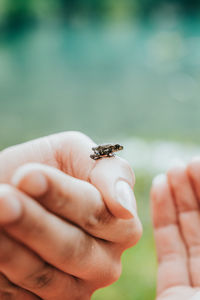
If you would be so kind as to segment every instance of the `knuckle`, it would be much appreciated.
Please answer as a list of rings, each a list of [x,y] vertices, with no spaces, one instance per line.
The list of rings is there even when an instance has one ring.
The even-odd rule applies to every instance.
[[[93,211],[85,221],[85,227],[87,231],[92,231],[98,228],[101,229],[102,227],[107,225],[111,223],[111,222],[114,218],[108,211],[103,203],[99,204],[98,204],[94,212]]]
[[[41,213],[38,212],[38,219],[36,223],[34,220],[34,219],[29,218],[27,214],[26,216],[26,212],[20,219],[16,221],[11,225],[9,226],[9,230],[16,230],[16,229],[20,230],[20,235],[29,239],[33,238],[34,239],[39,239],[45,235],[46,229],[44,223],[45,225],[45,215]]]
[[[11,262],[13,257],[13,253],[15,249],[13,243],[11,243],[2,233],[0,236],[0,265],[4,265],[12,263]]]
[[[90,276],[91,276],[91,280],[94,287],[94,289],[96,289],[104,287],[112,284],[117,281],[120,277],[121,276],[122,268],[120,259],[115,260],[113,259],[108,260],[110,261],[105,261],[105,263],[101,265],[97,266],[94,267],[95,272],[92,272]]]
[[[91,211],[88,214],[87,218],[84,219],[84,227],[87,231],[91,231],[95,229],[100,228],[105,225],[108,225],[114,218],[107,209],[102,199],[102,197],[100,193],[94,186],[90,185],[89,189],[87,190],[85,194],[88,201],[92,203],[91,207]]]
[[[73,245],[67,240],[67,241],[63,243],[63,247],[62,248],[61,253],[59,253],[56,260],[57,260],[58,265],[60,265],[64,267],[65,269],[65,267],[71,259],[72,262],[73,260],[74,255],[75,257],[75,250]],[[77,241],[76,244],[77,246]]]
[[[120,261],[119,263],[115,263],[115,264],[112,271],[112,277],[111,275],[112,282],[113,282],[117,281],[120,277],[122,272],[122,267]]]
[[[142,225],[138,217],[136,220],[131,220],[129,230],[127,230],[126,240],[125,247],[125,248],[129,248],[137,244],[140,239],[142,235],[143,231]]]
[[[126,249],[131,247],[138,243],[142,235],[143,230],[142,225],[138,217],[135,218],[130,220],[121,221],[120,219],[120,222],[116,224],[117,228],[119,228],[117,232],[118,232],[117,240],[115,242],[115,246],[117,249],[121,249],[122,252]]]
[[[24,287],[32,289],[41,289],[46,288],[50,286],[53,280],[54,276],[55,273],[53,268],[52,268],[46,264],[42,267],[42,268],[33,273],[25,278],[25,280],[21,283]]]
[[[57,260],[58,264],[62,266],[67,266],[69,263],[69,261],[74,263],[72,264],[79,264],[79,265],[81,269],[81,264],[83,264],[83,266],[86,259],[90,254],[92,247],[92,239],[91,237],[80,230],[79,231],[79,232],[75,234],[73,240],[70,241],[68,237],[66,238],[61,251],[58,255]]]
[[[121,262],[120,261],[118,262],[112,262],[107,268],[104,272],[104,278],[105,282],[104,284],[106,285],[111,284],[115,282],[120,278],[122,270]]]
[[[93,287],[90,282],[81,280],[80,282],[79,280],[79,289],[76,289],[74,296],[73,294],[73,299],[76,300],[81,300],[79,299],[86,300],[90,300],[92,295],[96,289],[94,288]],[[70,299],[72,299],[71,297]]]
[[[37,172],[41,171],[44,167],[44,165],[36,162],[30,162],[28,163],[27,163],[21,166],[16,170],[15,177],[19,177],[18,176],[22,178],[25,178],[35,172]]]

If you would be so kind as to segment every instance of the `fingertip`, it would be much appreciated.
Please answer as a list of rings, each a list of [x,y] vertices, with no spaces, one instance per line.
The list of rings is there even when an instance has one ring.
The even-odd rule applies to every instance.
[[[152,219],[154,227],[154,229],[170,224],[174,224],[176,221],[176,210],[174,204],[173,198],[171,192],[170,186],[169,185],[167,176],[163,174],[160,174],[154,179],[151,191],[151,209]]]
[[[118,218],[125,219],[132,219],[137,212],[136,209],[136,203],[135,198],[133,192],[133,187],[135,182],[135,178],[134,173],[127,161],[116,156],[111,159],[103,159],[97,162],[92,171],[89,178],[90,182],[100,191],[103,197],[105,203],[112,215]]]
[[[154,178],[152,182],[152,186],[155,187],[159,186],[160,185],[165,184],[167,180],[166,174],[161,174],[163,173],[159,174],[155,177]]]
[[[176,160],[172,167],[167,171],[167,176],[170,183],[176,180],[176,178],[180,177],[180,175],[181,175],[186,171],[187,167],[184,161],[180,160]]]
[[[197,156],[195,157],[189,162],[187,167],[187,171],[189,175],[189,176],[194,177],[199,176],[200,172],[200,156]]]
[[[14,185],[18,188],[30,195],[34,197],[38,197],[42,196],[47,192],[48,188],[48,181],[46,177],[42,172],[43,171],[39,170],[37,164],[27,164],[16,171],[11,180],[12,184]]]
[[[160,197],[156,197],[159,193],[164,187],[167,183],[167,178],[166,174],[160,173],[162,174],[159,174],[153,178],[151,190],[150,194],[151,196],[151,200],[154,201],[158,200],[159,198]]]

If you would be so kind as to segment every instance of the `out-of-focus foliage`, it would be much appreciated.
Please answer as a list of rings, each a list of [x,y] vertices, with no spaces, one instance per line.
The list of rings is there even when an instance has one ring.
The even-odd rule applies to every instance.
[[[176,0],[172,1],[160,0],[86,0],[28,0],[30,1],[22,0],[0,0],[0,26],[9,28],[15,26],[20,26],[28,22],[46,19],[50,17],[61,18],[66,21],[68,21],[72,18],[77,17],[90,18],[110,18],[125,19],[137,16],[148,16],[155,15],[155,13],[173,9],[179,12],[179,14],[184,14],[189,12],[197,14],[200,7],[200,2],[197,0]]]
[[[0,148],[35,137],[63,130],[80,130],[100,141],[129,137],[136,135],[151,139],[155,138],[164,139],[186,140],[196,142],[200,137],[199,120],[200,103],[199,99],[200,89],[200,23],[197,18],[190,21],[171,14],[167,14],[161,18],[148,24],[133,22],[114,22],[108,24],[104,22],[95,22],[85,23],[81,18],[71,25],[53,21],[49,21],[33,27],[27,27],[23,30],[14,31],[2,37],[0,47],[0,118],[3,126],[0,126]]]

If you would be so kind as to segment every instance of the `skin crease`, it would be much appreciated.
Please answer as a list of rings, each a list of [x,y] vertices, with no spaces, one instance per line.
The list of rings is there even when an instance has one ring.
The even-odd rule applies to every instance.
[[[142,226],[135,210],[134,215],[117,201],[115,195],[115,185],[118,180],[124,180],[131,190],[134,185],[134,175],[127,162],[117,157],[102,160],[95,162],[89,157],[92,147],[96,145],[86,136],[77,132],[67,132],[36,140],[1,151],[0,158],[0,211],[12,212],[6,206],[11,198],[15,196],[20,206],[20,212],[17,217],[10,213],[7,220],[0,213],[0,222],[2,227],[0,249],[0,270],[4,281],[0,282],[0,290],[3,298],[23,299],[22,294],[28,299],[27,292],[31,300],[40,298],[49,300],[60,299],[89,299],[96,289],[110,284],[119,278],[121,271],[121,265],[120,258],[123,251],[137,243],[142,233]],[[131,201],[135,201],[133,194]],[[85,213],[81,215],[81,213],[85,208]],[[8,292],[6,286],[10,287]]]
[[[52,241],[52,232],[46,230],[52,222],[59,230],[64,225],[68,233],[78,234],[82,244],[84,240],[88,241],[87,237],[67,222],[63,222],[60,217],[68,219],[73,216],[80,199],[78,193],[74,194],[70,192],[69,188],[72,184],[88,192],[87,208],[92,207],[89,215],[89,223],[79,215],[71,221],[78,225],[93,236],[93,240],[97,242],[101,234],[105,231],[105,244],[94,243],[91,249],[96,245],[94,253],[100,253],[98,258],[94,256],[94,260],[104,261],[104,268],[109,260],[112,272],[119,276],[120,254],[123,250],[137,242],[141,233],[140,221],[133,222],[128,213],[114,201],[113,193],[114,183],[116,179],[115,174],[119,174],[132,188],[134,179],[127,163],[116,158],[107,160],[101,160],[101,164],[88,160],[89,147],[94,144],[86,137],[78,133],[64,133],[8,149],[1,154],[0,161],[1,165],[0,206],[4,204],[6,197],[13,195],[19,199],[23,212],[18,221],[13,223],[2,224],[4,230],[1,234],[0,255],[0,269],[3,274],[0,275],[0,295],[1,299],[79,299],[89,299],[94,290],[99,287],[100,278],[95,278],[96,282],[92,282],[89,277],[100,270],[98,265],[91,264],[94,273],[82,274],[81,278],[71,276],[70,272],[80,265],[74,260],[75,264],[70,271],[63,269],[68,261],[68,256],[57,267],[44,263],[42,256],[42,244],[38,238],[38,233],[42,241],[48,237],[48,246]],[[163,176],[154,183],[151,191],[153,220],[158,259],[158,271],[157,300],[198,300],[200,296],[193,298],[200,290],[200,277],[199,272],[200,256],[198,251],[200,241],[199,230],[200,168],[200,159],[196,158],[186,166],[176,166],[168,172],[167,177]],[[117,235],[115,231],[116,226],[124,226],[129,233],[124,240],[123,234]],[[47,180],[47,189],[36,180],[41,173]],[[85,264],[88,268],[87,254],[89,244],[86,242],[86,252],[81,252],[82,262],[86,258]],[[34,220],[39,214],[43,221],[32,231]],[[107,282],[111,282],[117,280],[108,273]],[[63,247],[57,247],[58,257],[62,257],[58,250]],[[20,270],[20,274],[13,272],[13,265],[15,270]],[[59,203],[55,206],[54,199],[59,199]],[[84,269],[84,265],[77,271],[81,273]],[[131,245],[127,241],[133,236]],[[55,243],[53,239],[53,244],[58,246],[59,239]],[[58,231],[53,237],[59,238]],[[64,203],[67,198],[68,204],[67,208]],[[116,261],[112,260],[115,252]],[[16,185],[15,189],[8,184]],[[114,170],[113,174],[109,172],[112,168]],[[25,237],[28,245],[24,245]],[[31,238],[26,238],[28,232]],[[36,164],[24,165],[31,162]],[[69,251],[70,262],[72,256]],[[107,206],[102,205],[104,200]],[[109,253],[111,256],[102,256]],[[80,253],[77,256],[80,262]],[[106,219],[101,218],[107,214]],[[74,206],[72,200],[76,200]],[[70,249],[74,254],[74,248]],[[103,179],[100,172],[104,174]],[[64,190],[67,184],[68,189]],[[91,206],[94,200],[95,205]],[[50,213],[55,212],[56,216]],[[79,142],[77,147],[77,137]],[[51,255],[48,259],[50,263]],[[74,286],[72,291],[69,289]],[[62,153],[63,149],[67,149]],[[74,291],[78,291],[76,295]]]
[[[153,222],[158,258],[158,269],[157,300],[195,300],[200,299],[200,255],[199,251],[200,247],[200,231],[199,233],[200,224],[200,158],[196,158],[187,165],[183,165],[175,166],[168,172],[167,176],[161,176],[155,180],[151,191]]]

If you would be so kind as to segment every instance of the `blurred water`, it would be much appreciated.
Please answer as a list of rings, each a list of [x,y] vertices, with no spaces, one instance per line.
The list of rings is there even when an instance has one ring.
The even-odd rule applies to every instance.
[[[200,83],[200,25],[198,21],[189,23],[175,20],[174,21],[149,24],[126,23],[98,24],[77,23],[72,26],[60,24],[44,24],[20,33],[14,33],[6,38],[0,37],[0,118],[1,122],[0,131],[1,140],[0,146],[3,147],[42,135],[64,130],[79,130],[84,132],[100,142],[110,138],[122,138],[136,136],[166,140],[186,140],[199,142]]]

